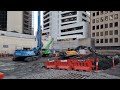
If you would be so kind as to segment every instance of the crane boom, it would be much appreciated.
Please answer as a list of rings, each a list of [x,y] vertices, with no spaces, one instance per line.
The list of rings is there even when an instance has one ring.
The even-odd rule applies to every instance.
[[[40,24],[41,26],[40,22],[41,18],[40,20],[40,11],[38,11],[38,25],[37,38],[37,48],[38,46],[40,50],[41,48],[41,27]]]
[[[14,57],[13,61],[14,60],[20,60],[18,59],[26,61],[38,60],[39,57],[40,59],[42,55],[41,54],[41,49],[43,45],[41,39],[41,29],[40,24],[41,26],[40,21],[40,11],[38,11],[38,28],[36,37],[37,39],[37,47],[35,47],[31,50],[15,50]]]
[[[54,39],[52,38],[47,44],[45,48],[45,49],[49,49],[50,46]]]

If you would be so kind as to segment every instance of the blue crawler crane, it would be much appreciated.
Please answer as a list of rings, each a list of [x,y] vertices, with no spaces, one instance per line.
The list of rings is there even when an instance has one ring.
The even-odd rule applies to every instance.
[[[37,47],[32,48],[34,49],[28,50],[15,50],[14,55],[13,61],[23,60],[24,61],[28,61],[26,62],[30,61],[33,61],[38,59],[41,58],[42,54],[41,53],[41,49],[43,45],[41,39],[41,33],[40,20],[40,11],[38,11],[38,29],[36,39],[37,37]]]

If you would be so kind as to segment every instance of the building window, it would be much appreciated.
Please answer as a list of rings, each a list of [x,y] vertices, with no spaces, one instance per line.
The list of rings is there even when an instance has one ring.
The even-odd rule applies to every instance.
[[[115,14],[114,17],[114,19],[118,19],[118,14]]]
[[[100,19],[100,22],[103,22],[104,18],[102,16]]]
[[[96,39],[96,43],[99,43],[99,39]]]
[[[93,18],[92,23],[95,23],[95,19],[94,20]]]
[[[105,39],[105,43],[108,43],[108,39]]]
[[[95,37],[95,33],[92,33],[92,37]]]
[[[113,20],[113,15],[110,15],[109,20]]]
[[[118,22],[115,22],[115,27],[118,27]]]
[[[118,38],[114,38],[114,42],[117,43],[118,43]]]
[[[114,35],[118,35],[118,30],[115,30],[114,33]]]
[[[99,29],[99,25],[98,24],[96,28]]]
[[[83,12],[82,15],[83,17],[87,17],[87,14],[86,16]]]
[[[113,39],[111,37],[109,40],[110,43],[113,43]]]
[[[99,15],[99,11],[98,10],[97,15]]]
[[[103,39],[100,39],[100,43],[103,43]]]
[[[99,27],[102,29],[103,29],[103,24]]]
[[[93,25],[92,30],[95,30],[95,26],[94,27]]]
[[[105,31],[105,35],[107,36],[108,35],[108,31]]]
[[[100,11],[101,16],[103,13],[103,11]]]
[[[8,45],[3,45],[3,48],[8,48]]]
[[[93,13],[93,16],[95,16],[95,13]]]
[[[107,12],[109,11],[105,11],[105,14],[109,13]]]
[[[80,27],[75,27],[75,30],[78,30],[83,29],[83,26],[78,26]]]
[[[108,24],[105,24],[105,28],[108,28]]]
[[[108,21],[108,16],[105,16],[105,21]]]
[[[99,32],[96,32],[96,36],[99,36]]]
[[[109,31],[109,35],[113,35],[113,31]]]
[[[99,23],[99,18],[97,18],[96,21],[96,23]]]
[[[103,36],[103,32],[100,32],[100,36]]]
[[[110,23],[109,26],[110,28],[113,27],[113,23]]]
[[[82,19],[82,21],[87,22],[85,19]]]

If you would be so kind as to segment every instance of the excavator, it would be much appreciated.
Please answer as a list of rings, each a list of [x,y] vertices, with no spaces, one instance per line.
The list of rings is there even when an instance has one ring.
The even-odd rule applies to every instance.
[[[51,38],[51,40],[49,41],[44,49],[42,49],[42,56],[44,57],[48,56],[52,53],[49,48],[52,43],[54,39],[55,38]]]
[[[87,56],[91,54],[96,54],[96,52],[93,48],[85,46],[79,46],[74,49],[70,49],[68,47],[68,50],[63,51],[59,52],[59,57],[62,59],[75,58],[80,57]]]
[[[27,62],[37,60],[40,58],[41,58],[42,54],[41,53],[41,49],[43,45],[41,39],[41,35],[40,37],[41,33],[40,20],[40,11],[38,11],[38,29],[36,37],[37,39],[37,47],[35,47],[30,50],[31,49],[26,50],[22,49],[18,50],[19,49],[15,50],[14,55],[13,61],[17,61],[22,60]]]

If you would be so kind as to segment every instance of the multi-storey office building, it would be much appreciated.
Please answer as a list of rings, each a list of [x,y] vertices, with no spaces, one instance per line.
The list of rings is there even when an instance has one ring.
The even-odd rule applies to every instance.
[[[32,15],[31,11],[0,11],[0,53],[2,52],[3,54],[6,50],[7,53],[13,54],[15,50],[16,49],[31,48],[36,46],[35,36],[33,35],[31,27],[32,27]]]
[[[43,31],[43,36],[46,35],[48,35],[48,32],[55,40],[54,44],[55,48],[71,48],[78,47],[75,45],[79,45],[79,41],[80,39],[84,39],[89,37],[89,20],[90,22],[89,15],[86,11],[44,11],[43,16],[44,20],[43,18],[43,26],[44,24]],[[58,43],[60,44],[57,44]]]
[[[91,11],[91,37],[95,39],[95,44],[96,48],[101,49],[120,49],[120,11]]]

